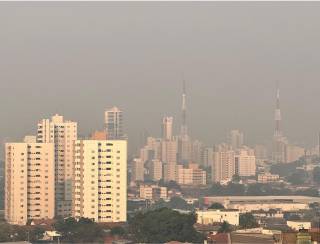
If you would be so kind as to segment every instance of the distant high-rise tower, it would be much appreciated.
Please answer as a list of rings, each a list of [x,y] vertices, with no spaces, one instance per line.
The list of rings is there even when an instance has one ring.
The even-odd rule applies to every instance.
[[[105,111],[105,127],[107,134],[108,141],[109,140],[111,140],[124,139],[123,128],[123,116],[122,112],[119,108],[115,107],[112,107],[112,108]]]
[[[243,132],[242,132],[238,130],[231,130],[228,136],[229,143],[232,147],[235,150],[239,149],[244,143],[244,136]]]
[[[183,85],[182,104],[182,119],[178,147],[178,158],[180,162],[187,163],[190,161],[191,157],[191,141],[188,134],[187,124],[186,119],[187,118],[186,111],[187,113],[186,106],[186,90],[185,81],[183,81]]]
[[[283,136],[282,133],[280,126],[281,119],[280,104],[280,91],[278,87],[277,90],[276,101],[275,118],[274,116],[275,122],[275,128],[273,142],[273,151],[272,158],[274,162],[281,163],[286,162],[286,150],[288,142],[287,141],[286,137]]]
[[[281,117],[280,104],[280,89],[278,88],[277,87],[276,103],[275,116],[274,120],[275,118],[275,130],[274,135],[277,136],[281,136],[282,134],[280,128]]]
[[[163,118],[162,127],[162,138],[165,140],[172,140],[172,134],[173,122],[173,118],[171,117],[165,117]]]

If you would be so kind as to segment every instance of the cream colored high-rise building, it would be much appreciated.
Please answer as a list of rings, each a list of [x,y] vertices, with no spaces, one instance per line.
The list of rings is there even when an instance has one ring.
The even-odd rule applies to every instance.
[[[161,139],[152,137],[148,137],[147,139],[147,143],[144,147],[140,149],[140,157],[143,162],[154,159],[161,159]]]
[[[54,145],[51,143],[28,143],[6,143],[5,148],[5,153],[6,157],[5,162],[5,218],[9,224],[25,225],[28,220],[37,219],[52,219],[55,215],[54,211],[55,207],[54,194],[54,169],[55,165],[54,160]]]
[[[252,149],[245,147],[238,150],[237,151],[235,156],[235,160],[236,174],[240,176],[255,176],[256,172],[256,159],[254,153],[254,152]]]
[[[235,173],[235,152],[232,150],[230,150],[229,146],[225,144],[224,144],[217,147],[216,146],[216,150],[214,153],[214,157],[212,169],[212,178],[213,182],[218,182],[231,180],[233,176]]]
[[[162,139],[165,140],[172,140],[173,123],[173,117],[164,117],[162,123]]]
[[[294,145],[289,144],[286,148],[286,162],[288,163],[293,162],[298,160],[305,155],[305,149],[301,147]]]
[[[170,162],[163,165],[163,177],[165,182],[174,181],[176,181],[176,169],[177,164],[174,162]]]
[[[77,124],[76,122],[64,120],[63,116],[58,115],[52,116],[51,120],[48,119],[44,119],[38,122],[37,142],[42,143],[54,143],[55,149],[55,209],[55,214],[58,216],[71,216],[72,197],[72,193],[73,181],[72,183],[73,176],[74,162],[73,157],[74,143],[77,138]]]
[[[161,153],[162,151],[161,159],[163,162],[170,163],[176,163],[177,161],[177,155],[178,145],[176,140],[163,140],[161,143]]]
[[[139,158],[135,158],[131,163],[131,171],[132,169],[131,180],[133,182],[140,181],[144,181],[144,161],[143,161]]]
[[[156,181],[158,181],[162,179],[163,177],[163,165],[161,161],[157,159],[153,159],[150,165],[150,179]]]
[[[85,217],[93,220],[97,222],[125,222],[127,214],[127,140],[77,140],[75,144],[75,167],[74,188],[73,217],[78,218]]]

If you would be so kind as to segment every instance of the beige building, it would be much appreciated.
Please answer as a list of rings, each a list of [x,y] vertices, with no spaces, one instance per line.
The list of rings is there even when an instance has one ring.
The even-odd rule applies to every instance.
[[[140,181],[144,181],[144,163],[140,158],[136,158],[132,161],[131,166],[131,181],[133,182]]]
[[[176,181],[176,168],[177,164],[174,162],[170,162],[163,165],[163,173],[164,173],[163,175],[164,181],[168,182],[171,181]]]
[[[255,176],[256,172],[256,160],[253,149],[248,148],[243,148],[236,151],[235,160],[236,174],[240,176]]]
[[[176,170],[176,181],[178,184],[185,185],[206,185],[206,172],[198,167],[198,164],[189,164],[187,168],[183,167],[183,165],[177,165]]]
[[[5,146],[5,156],[6,154],[5,164],[5,218],[9,224],[25,225],[28,220],[37,219],[51,219],[55,217],[54,208],[55,210],[54,191],[54,169],[55,165],[54,160],[54,145],[51,143],[28,143],[7,143]]]
[[[154,201],[161,199],[167,199],[167,189],[166,187],[162,187],[155,185],[140,185],[139,194],[141,199],[156,200]]]
[[[149,137],[148,136],[146,145],[142,148],[140,150],[140,157],[143,162],[154,159],[161,159],[161,139],[152,137]]]
[[[222,145],[218,147],[214,153],[214,157],[212,169],[212,181],[214,182],[218,182],[231,180],[233,176],[235,173],[235,153],[234,151],[229,149],[228,145]]]
[[[197,222],[198,224],[209,225],[217,223],[222,223],[225,221],[232,225],[237,226],[239,225],[239,218],[240,214],[238,210],[226,209],[210,209],[208,210],[200,210],[196,211],[197,217]]]
[[[156,159],[152,160],[152,161],[150,165],[150,170],[149,175],[150,173],[150,179],[156,181],[158,181],[162,179],[163,177],[163,169],[162,165],[163,166],[161,161],[157,159]]]
[[[278,182],[280,178],[279,175],[275,174],[267,173],[263,173],[265,174],[259,174],[258,177],[258,183],[263,183]]]
[[[54,143],[55,151],[55,214],[58,216],[71,216],[72,193],[73,181],[72,183],[73,176],[74,162],[73,157],[74,143],[77,138],[77,124],[76,122],[64,120],[63,116],[55,114],[51,119],[44,119],[38,122],[37,142],[42,143]]]
[[[75,184],[74,190],[73,215],[76,218],[84,217],[89,218],[97,222],[122,222],[126,221],[127,209],[127,144],[126,140],[77,140],[75,144],[75,176],[74,180]]]
[[[192,144],[192,162],[196,163],[200,165],[203,165],[204,163],[204,146],[202,142],[198,140],[194,140]]]
[[[176,140],[163,140],[161,143],[161,153],[162,151],[161,160],[164,162],[176,163],[177,161],[177,151],[178,147],[177,142]]]
[[[305,149],[301,147],[294,145],[290,145],[289,143],[286,148],[286,162],[288,163],[293,162],[298,160],[305,155]]]

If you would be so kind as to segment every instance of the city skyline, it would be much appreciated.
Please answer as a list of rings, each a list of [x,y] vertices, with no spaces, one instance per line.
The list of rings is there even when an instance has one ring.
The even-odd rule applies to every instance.
[[[168,6],[158,5],[138,4],[134,11],[132,7],[123,7],[119,4],[99,3],[102,11],[93,5],[89,10],[79,7],[72,10],[74,19],[68,20],[69,9],[62,3],[57,5],[61,11],[47,7],[55,4],[45,3],[18,9],[14,3],[2,5],[1,14],[5,20],[0,24],[6,37],[1,48],[4,57],[0,63],[3,68],[0,77],[3,88],[0,94],[2,100],[0,104],[3,118],[0,122],[0,142],[13,141],[35,132],[33,125],[37,119],[59,113],[79,123],[80,135],[90,135],[92,128],[103,129],[104,110],[117,105],[124,113],[124,124],[129,140],[130,152],[140,147],[140,134],[146,131],[153,136],[161,136],[161,121],[163,116],[172,116],[174,120],[174,134],[178,134],[181,121],[181,83],[183,74],[188,86],[188,130],[191,137],[202,140],[209,146],[225,141],[225,134],[232,129],[239,129],[244,132],[247,144],[265,143],[272,140],[274,125],[273,115],[275,107],[274,100],[277,80],[281,91],[282,130],[291,142],[310,147],[317,144],[318,125],[317,105],[320,99],[317,95],[319,71],[319,62],[316,58],[319,37],[317,33],[317,4],[305,4],[306,12],[302,11],[293,3],[287,8],[277,3],[262,4],[254,3],[243,3],[241,8],[223,3],[186,3],[179,11],[179,17],[175,16],[176,5],[171,2]],[[16,11],[24,18],[8,28],[7,23],[12,23],[12,11]],[[41,45],[52,43],[52,50],[42,55]],[[228,13],[242,19],[238,23],[228,20]],[[308,45],[300,45],[301,38],[309,37]],[[120,48],[116,53],[111,48],[117,42]],[[277,37],[274,41],[267,41],[271,33]],[[279,23],[270,31],[269,22]],[[234,41],[235,36],[242,42],[243,46]],[[168,25],[163,13],[173,25]],[[46,25],[50,26],[53,32],[46,29]],[[297,19],[298,14],[306,17]],[[132,20],[132,24],[126,24],[128,20]],[[257,24],[250,23],[253,18]],[[269,14],[274,18],[265,18]],[[25,40],[23,44],[16,40]],[[303,68],[299,60],[304,62]]]

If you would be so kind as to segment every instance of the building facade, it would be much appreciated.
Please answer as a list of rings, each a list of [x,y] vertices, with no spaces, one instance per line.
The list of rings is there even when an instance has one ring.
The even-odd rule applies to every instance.
[[[120,109],[116,107],[112,107],[111,109],[107,109],[105,112],[105,128],[107,135],[108,140],[112,140],[125,139],[124,131],[123,126],[123,113]]]
[[[44,119],[38,122],[37,138],[37,142],[42,143],[54,143],[55,153],[55,214],[63,217],[71,216],[72,199],[72,195],[74,162],[73,155],[74,157],[74,143],[77,138],[77,124],[76,122],[64,120],[63,116],[57,115],[52,116],[51,120],[48,119]]]
[[[242,177],[251,176],[255,176],[256,174],[256,159],[253,150],[248,148],[242,148],[244,149],[240,149],[236,152],[235,159],[236,174]]]
[[[77,140],[75,144],[75,175],[74,179],[75,185],[74,189],[73,216],[76,218],[86,217],[98,222],[125,222],[127,214],[127,142],[124,140]]]
[[[55,215],[55,190],[54,171],[55,167],[54,154],[54,145],[51,143],[7,143],[5,146],[5,153],[6,157],[5,162],[5,218],[9,224],[24,225],[30,220],[37,219],[52,219]]]

